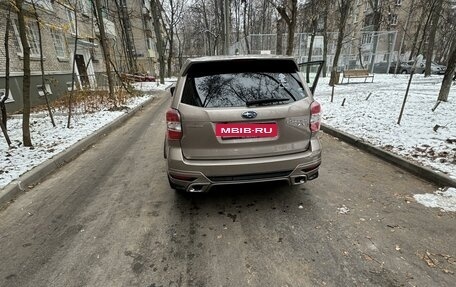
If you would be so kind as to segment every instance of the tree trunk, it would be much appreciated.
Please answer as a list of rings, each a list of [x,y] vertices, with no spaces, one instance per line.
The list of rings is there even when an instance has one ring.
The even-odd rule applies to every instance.
[[[338,67],[338,63],[340,55],[342,48],[344,35],[344,31],[346,23],[350,9],[352,0],[344,0],[346,1],[341,1],[341,3],[339,9],[339,14],[340,18],[338,23],[339,27],[336,49],[333,62],[330,81],[328,85],[333,86],[336,84],[337,80],[337,75],[336,75]]]
[[[399,66],[401,62],[401,56],[405,39],[406,34],[407,34],[411,16],[413,12],[415,0],[412,0],[411,2],[409,11],[406,22],[402,37],[399,49],[398,56],[396,60],[396,64],[394,70],[394,75],[396,75],[398,71]]]
[[[288,34],[287,49],[286,54],[289,56],[293,55],[294,45],[294,36],[296,27],[297,11],[297,0],[291,0],[291,20],[288,24]]]
[[[31,72],[30,65],[30,45],[29,45],[26,33],[25,12],[23,8],[24,0],[16,0],[17,13],[18,19],[18,26],[20,38],[23,50],[23,91],[22,89],[23,97],[23,119],[22,123],[23,143],[25,147],[31,147],[32,145],[30,130],[30,110],[31,106],[30,99]]]
[[[183,53],[182,44],[181,40],[179,36],[179,33],[177,33],[176,36],[178,43],[178,55],[179,69],[181,69],[183,64]]]
[[[137,71],[136,66],[136,61],[128,47],[129,40],[127,40],[128,34],[127,36],[128,31],[127,31],[123,16],[123,11],[121,5],[118,0],[114,0],[114,3],[116,7],[117,12],[117,16],[119,20],[120,24],[119,26],[120,28],[120,40],[122,47],[122,51],[118,54],[123,54],[123,58],[125,59],[126,65],[129,68],[127,69],[129,73],[133,73]],[[122,66],[123,64],[122,57],[119,58],[121,58],[119,62],[115,61],[118,65]],[[93,26],[93,17],[92,19],[92,23],[91,23]],[[114,57],[116,56],[114,52]],[[97,8],[92,8],[95,9]]]
[[[418,41],[422,25],[422,21],[419,21],[418,26],[416,31],[414,40],[412,46],[411,52],[409,57],[409,61],[413,59]],[[424,18],[426,15],[426,9],[422,8],[422,13],[421,18]],[[422,32],[425,33],[425,31]]]
[[[329,5],[329,0],[325,0],[324,3],[324,16],[323,37],[323,59],[324,63],[322,72],[322,76],[325,77],[327,76],[327,62],[328,42],[328,23]]]
[[[313,23],[313,30],[311,35],[310,44],[308,56],[308,62],[312,61],[313,49],[314,41],[316,33],[316,27],[318,23],[317,20],[319,19],[316,19],[312,21]],[[310,65],[307,66],[306,79],[307,83],[310,83]]]
[[[297,8],[297,0],[284,0],[283,1],[281,5],[276,5],[275,7],[281,18],[287,26],[287,45],[286,54],[290,56],[293,54],[294,44],[294,35],[296,26]],[[287,12],[287,2],[289,1],[291,5],[290,10],[291,10],[291,14],[290,16]],[[277,29],[277,33],[279,33],[279,29]]]
[[[4,42],[5,50],[6,63],[5,61],[5,94],[0,96],[0,127],[7,143],[10,148],[11,146],[11,141],[8,134],[7,129],[7,116],[6,107],[5,103],[9,96],[9,75],[10,71],[9,46],[9,32],[11,28],[11,5],[8,5],[8,12],[6,21]]]
[[[74,49],[73,53],[72,72],[72,84],[70,93],[68,99],[68,111],[67,126],[68,130],[71,126],[72,108],[72,99],[74,92],[75,81],[76,73],[75,74],[76,66],[76,55],[77,51],[78,33],[77,7],[74,8],[75,26],[75,32]]]
[[[453,38],[452,48],[451,51],[447,65],[447,69],[444,76],[439,94],[438,99],[438,101],[448,101],[448,97],[451,86],[455,76],[456,68],[456,38]]]
[[[154,28],[156,39],[156,41],[157,51],[159,55],[159,72],[160,84],[164,84],[165,62],[165,56],[164,45],[162,36],[161,32],[160,15],[159,17],[160,10],[159,5],[156,0],[151,0],[151,9],[154,21],[153,26],[154,24]]]
[[[39,20],[39,16],[36,8],[35,1],[36,0],[32,0],[32,4],[37,25],[38,31],[38,37],[40,53],[40,59],[41,79],[43,95],[45,99],[47,109],[50,117],[51,123],[54,127],[56,127],[49,101],[48,96],[48,92],[46,88],[45,74],[44,65],[44,60],[43,49],[42,40],[41,25]]]
[[[249,32],[247,24],[247,13],[248,3],[246,2],[244,2],[244,6],[243,15],[244,13],[243,20],[243,28],[244,32],[245,42],[247,53],[248,54],[250,54],[250,49],[248,35],[249,37]],[[264,14],[264,11],[263,12]]]
[[[434,48],[436,34],[440,17],[440,12],[443,4],[443,0],[437,0],[436,6],[433,10],[433,14],[431,22],[431,26],[429,36],[429,42],[427,48],[426,54],[425,73],[425,77],[427,77],[431,75],[431,66]]]
[[[212,55],[211,40],[211,34],[212,32],[210,30],[209,21],[207,17],[207,13],[206,8],[204,1],[201,2],[201,3],[203,11],[203,20],[205,25],[205,29],[204,33],[206,36],[207,44],[206,55]],[[216,49],[215,46],[217,45],[214,45],[214,50]],[[216,15],[218,15],[218,12],[216,12]]]
[[[0,100],[0,114],[1,122],[6,132],[7,128],[7,114],[6,107],[5,103],[9,96],[10,76],[10,66],[9,43],[9,32],[11,29],[11,3],[8,7],[8,12],[6,22],[4,41],[5,53],[5,95]]]
[[[282,55],[283,53],[283,34],[284,30],[285,22],[283,18],[279,18],[277,22],[277,27],[276,46],[276,54],[278,55]]]
[[[224,28],[224,45],[223,47],[224,53],[222,54],[227,55],[229,54],[229,47],[231,30],[230,23],[230,13],[229,0],[223,0],[224,18],[223,26]]]
[[[167,77],[171,77],[172,75],[172,61],[174,52],[173,47],[174,43],[173,39],[174,35],[174,28],[170,28],[169,41],[169,50],[167,62]]]
[[[378,42],[378,32],[380,29],[382,14],[380,5],[381,5],[380,0],[375,0],[368,2],[371,7],[373,11],[373,27],[374,25],[373,32],[374,32],[373,36],[373,40],[372,47],[373,47],[371,60],[369,70],[372,71],[374,66],[376,57]]]
[[[96,11],[97,17],[97,21],[100,34],[100,43],[102,47],[105,64],[106,72],[108,80],[109,92],[109,96],[111,100],[114,100],[114,105],[116,105],[114,89],[114,83],[111,71],[111,66],[110,68],[111,62],[110,49],[108,43],[108,39],[106,35],[106,32],[103,19],[102,8],[100,0],[95,0],[92,2]]]

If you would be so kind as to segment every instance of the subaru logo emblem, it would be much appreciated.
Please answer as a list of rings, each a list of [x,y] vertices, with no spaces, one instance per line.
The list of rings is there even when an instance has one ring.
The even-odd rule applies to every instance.
[[[256,117],[257,115],[258,114],[254,111],[246,111],[248,112],[244,112],[242,115],[242,117],[248,119],[252,119]]]

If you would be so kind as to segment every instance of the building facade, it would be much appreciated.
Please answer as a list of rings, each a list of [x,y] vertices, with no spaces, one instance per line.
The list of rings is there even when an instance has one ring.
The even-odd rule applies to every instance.
[[[34,0],[41,30],[41,41],[45,79],[45,87],[51,100],[58,98],[70,90],[73,76],[73,58],[75,63],[74,71],[75,79],[75,87],[79,89],[92,89],[105,88],[107,84],[106,70],[102,50],[99,39],[99,32],[94,15],[92,0]],[[148,72],[153,74],[153,41],[151,37],[146,37],[145,9],[148,1],[136,0],[123,1],[119,0],[114,1],[102,0],[103,18],[108,44],[116,70],[120,73]],[[22,45],[20,40],[16,12],[9,12],[9,0],[1,0],[0,5],[0,25],[4,28],[9,14],[12,21],[12,30],[0,29],[0,41],[4,44],[5,34],[9,34],[10,88],[6,105],[8,112],[20,111],[22,107],[22,89],[23,67]],[[40,66],[41,58],[38,26],[31,0],[26,0],[23,7],[26,12],[27,37],[31,50],[31,106],[45,104]],[[6,55],[4,45],[0,45],[0,94],[6,94],[5,87],[5,72]],[[128,13],[131,29],[127,30],[121,18],[121,4],[130,8]],[[126,35],[130,31],[130,43],[126,44]],[[133,58],[136,65],[125,64]]]

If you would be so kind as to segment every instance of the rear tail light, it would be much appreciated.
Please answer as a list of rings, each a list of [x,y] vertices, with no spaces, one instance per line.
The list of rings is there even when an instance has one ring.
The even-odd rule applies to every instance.
[[[315,101],[311,104],[310,108],[311,112],[310,125],[310,129],[312,133],[316,133],[317,132],[320,130],[321,120],[321,107],[319,103]]]
[[[166,114],[167,130],[167,138],[170,140],[178,140],[182,138],[182,130],[181,119],[180,115],[178,111],[174,109],[169,109]]]

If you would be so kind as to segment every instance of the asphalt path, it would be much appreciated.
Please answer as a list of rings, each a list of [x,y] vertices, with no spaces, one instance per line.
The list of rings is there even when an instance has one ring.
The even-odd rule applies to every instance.
[[[77,158],[54,173],[0,212],[0,286],[314,286],[453,286],[456,281],[456,215],[425,207],[413,201],[413,194],[436,191],[436,187],[374,157],[322,133],[324,152],[320,178],[300,186],[291,187],[283,183],[246,185],[215,188],[208,194],[181,195],[170,189],[166,178],[162,144],[165,131],[164,114],[169,104],[168,95],[164,92],[157,100],[140,111],[120,128],[114,131]]]

